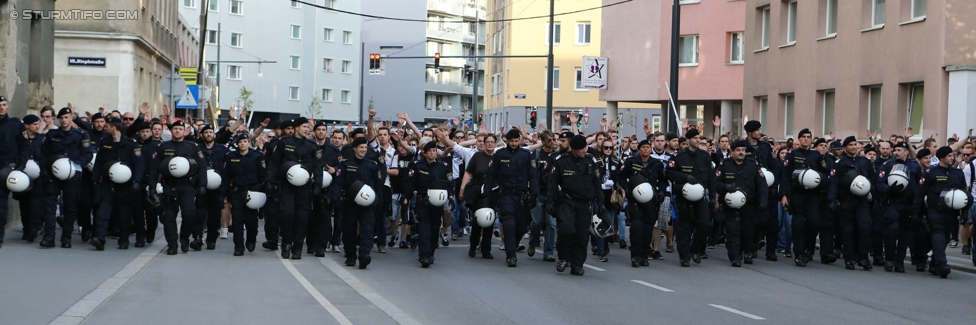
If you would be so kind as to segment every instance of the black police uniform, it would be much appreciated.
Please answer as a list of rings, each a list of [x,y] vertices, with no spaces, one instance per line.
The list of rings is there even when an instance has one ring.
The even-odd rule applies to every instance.
[[[79,203],[77,221],[82,230],[81,234],[83,243],[89,241],[94,229],[93,216],[97,214],[98,205],[95,201],[95,195],[98,189],[92,181],[93,177],[92,172],[87,166],[92,160],[79,164],[82,168],[81,173]],[[95,130],[93,123],[81,120],[79,116],[72,121],[82,130],[89,134],[92,151],[97,154],[99,148],[97,144],[108,135],[104,130]],[[102,118],[100,113],[96,113],[93,119]],[[114,227],[109,230],[114,233]]]
[[[651,242],[656,239],[652,237],[654,225],[659,220],[659,210],[661,204],[667,196],[667,188],[669,184],[666,176],[663,162],[655,158],[648,156],[646,162],[639,153],[625,160],[622,170],[615,180],[616,185],[626,189],[627,201],[626,212],[629,217],[630,229],[630,251],[632,266],[648,266],[648,260],[652,253]],[[631,186],[631,179],[638,175],[644,178],[653,189],[655,195],[653,199],[645,203],[639,203],[633,195],[634,187]]]
[[[886,243],[885,237],[885,233],[887,225],[885,218],[886,209],[889,202],[882,197],[871,201],[871,227],[870,231],[871,241],[871,247],[870,252],[875,262],[874,265],[884,265],[885,257],[886,253],[884,247]],[[874,170],[879,172],[884,164],[894,160],[894,155],[890,155],[888,159],[882,159],[879,154],[872,163]]]
[[[417,226],[419,254],[419,260],[424,268],[433,263],[433,255],[438,246],[438,234],[440,230],[443,218],[444,207],[431,205],[427,192],[436,183],[440,183],[442,189],[446,189],[451,197],[453,196],[454,188],[451,166],[445,161],[436,159],[432,162],[428,162],[426,158],[421,158],[409,173],[410,178],[407,182],[407,189],[405,193],[408,197],[413,196],[416,190],[416,198],[415,213],[418,222]]]
[[[134,191],[134,195],[138,195],[136,213],[137,217],[134,225],[137,234],[136,241],[136,247],[142,247],[142,242],[152,243],[155,239],[156,233],[159,223],[159,219],[163,211],[163,207],[158,200],[160,193],[156,193],[157,187],[149,188],[147,183],[146,187]],[[141,151],[145,166],[145,175],[142,175],[148,184],[154,182],[149,177],[149,171],[155,162],[153,153],[156,153],[161,142],[151,137],[145,140],[136,141],[141,145]],[[157,199],[150,203],[147,191],[151,191],[154,193],[153,197]],[[141,239],[138,235],[141,232],[145,234]]]
[[[870,160],[862,156],[851,157],[845,153],[835,165],[831,172],[831,182],[827,201],[835,207],[830,209],[836,213],[841,224],[845,264],[847,268],[852,269],[855,263],[860,263],[865,270],[871,270],[871,264],[869,260],[871,215],[869,202],[867,196],[857,196],[850,192],[851,181],[857,176],[865,176],[872,185],[877,183],[877,174],[874,170]]]
[[[766,259],[772,261],[778,260],[776,253],[780,227],[778,213],[778,205],[782,197],[778,191],[779,185],[782,181],[780,176],[780,170],[783,166],[782,162],[777,159],[772,147],[768,142],[759,140],[755,146],[748,143],[746,145],[746,158],[754,160],[758,164],[760,168],[765,168],[774,175],[774,180],[773,185],[766,187],[768,201],[766,205],[766,209],[757,211],[757,216],[755,226],[755,240],[757,243],[756,250],[761,249],[759,245],[765,245]]]
[[[127,249],[129,245],[129,232],[135,218],[133,211],[133,193],[144,185],[145,165],[140,146],[132,139],[122,136],[117,143],[110,135],[101,139],[97,145],[99,152],[92,169],[92,182],[97,184],[96,202],[98,206],[96,213],[92,243],[99,250],[104,249],[105,238],[108,234],[109,227],[113,225],[119,232],[118,245],[120,249]],[[110,179],[109,169],[117,161],[130,168],[132,176],[126,183],[116,183]],[[137,237],[144,237],[143,230],[136,228]]]
[[[945,204],[941,195],[943,191],[957,189],[965,192],[969,203],[960,211],[966,211],[973,203],[973,199],[970,193],[966,190],[965,177],[962,170],[949,167],[944,167],[940,165],[929,168],[920,180],[918,191],[915,197],[914,206],[917,211],[922,212],[926,215],[931,241],[931,257],[930,272],[943,277],[947,276],[950,270],[947,262],[945,250],[947,245],[947,231],[949,224],[955,222],[960,210],[951,210]]]
[[[594,205],[604,202],[604,196],[601,187],[602,182],[600,176],[601,163],[598,159],[587,153],[582,157],[576,157],[571,151],[558,155],[554,162],[552,175],[550,177],[547,197],[554,205],[552,210],[557,220],[557,230],[559,238],[557,245],[559,260],[557,264],[557,271],[564,271],[567,262],[570,266],[572,275],[583,275],[583,265],[587,259],[586,248],[590,234],[589,229],[594,213]],[[509,234],[506,228],[505,236]]]
[[[258,226],[257,210],[246,207],[247,199],[247,191],[255,189],[267,179],[265,156],[257,150],[248,150],[247,154],[243,155],[238,151],[229,152],[224,160],[224,165],[222,169],[222,181],[228,190],[228,196],[231,203],[231,210],[234,247],[235,255],[242,255],[245,248],[251,253],[255,249]],[[247,232],[245,237],[245,227]]]
[[[282,241],[281,258],[300,259],[307,231],[308,217],[311,207],[311,199],[315,181],[299,186],[292,185],[286,178],[288,163],[298,164],[316,179],[322,177],[312,172],[322,168],[316,158],[321,156],[321,152],[311,140],[292,136],[285,136],[268,162],[268,182],[278,189],[280,196],[280,230]]]
[[[689,259],[693,259],[696,263],[700,263],[700,256],[705,253],[705,236],[711,232],[711,218],[709,205],[715,192],[716,180],[710,157],[706,151],[690,147],[682,151],[678,151],[667,170],[668,179],[672,182],[674,191],[680,191],[686,183],[697,184],[704,186],[706,192],[703,198],[696,202],[689,201],[682,195],[676,195],[675,205],[678,218],[677,241],[681,266],[687,266]],[[694,231],[695,237],[691,238]]]
[[[61,127],[48,131],[42,146],[42,151],[48,158],[47,163],[54,164],[53,155],[63,155],[79,166],[83,166],[92,160],[93,149],[87,132],[76,128],[71,128],[66,131]],[[75,222],[78,217],[81,191],[82,175],[78,175],[65,181],[52,177],[53,184],[49,187],[48,195],[57,196],[60,192],[64,218],[62,226],[61,247],[71,248],[71,237]],[[90,178],[83,181],[90,182]]]
[[[829,171],[826,166],[824,156],[814,149],[797,148],[787,154],[786,161],[778,176],[780,193],[788,198],[789,210],[792,215],[792,231],[794,247],[794,261],[797,266],[805,266],[812,259],[812,255],[815,250],[815,244],[818,232],[827,231],[830,227],[825,226],[826,221],[822,219],[820,190],[827,188]],[[820,188],[806,189],[792,177],[795,170],[811,169],[821,174]],[[826,254],[832,254],[833,246],[833,235],[821,235],[820,240],[822,261],[829,261],[829,258],[825,260]]]
[[[219,232],[222,227],[221,222],[221,216],[224,205],[224,198],[226,197],[227,187],[222,185],[214,190],[207,189],[202,200],[198,200],[197,205],[197,223],[195,232],[203,233],[204,224],[206,224],[207,231],[206,242],[208,250],[215,249],[215,245],[219,236]],[[226,157],[230,152],[226,145],[214,142],[209,149],[204,142],[200,141],[197,145],[204,154],[205,169],[212,169],[219,174],[223,176],[223,170]]]
[[[48,215],[45,211],[47,198],[43,185],[48,173],[42,169],[41,174],[38,178],[32,180],[30,189],[21,193],[14,193],[13,197],[18,200],[24,229],[25,240],[33,243],[41,229],[44,217]],[[20,155],[17,160],[16,166],[25,166],[27,161],[32,159],[40,166],[46,166],[41,151],[41,144],[45,136],[44,134],[38,134],[31,138],[25,130],[18,139],[18,148],[26,148],[26,156]],[[44,234],[50,234],[50,246],[46,245],[43,241],[47,236],[42,237],[42,248],[43,247],[53,247],[54,229],[55,220],[52,209],[50,224],[50,231],[45,231]],[[0,200],[7,200],[4,195]],[[0,242],[4,236],[0,234]],[[6,186],[0,186],[6,190]],[[0,216],[5,217],[5,214]]]
[[[313,197],[311,214],[309,218],[308,229],[306,240],[307,244],[317,257],[323,257],[327,245],[332,242],[333,226],[333,222],[332,218],[334,209],[334,205],[327,192]],[[321,154],[316,157],[322,167],[316,174],[319,175],[330,167],[337,168],[339,163],[340,152],[338,148],[327,141],[324,145],[316,145]],[[317,186],[321,189],[321,180],[318,180]]]
[[[723,203],[723,209],[726,219],[726,228],[728,257],[733,266],[741,266],[741,263],[752,264],[753,255],[749,254],[755,250],[753,246],[755,242],[752,237],[754,234],[755,220],[760,211],[765,211],[769,202],[767,183],[764,175],[755,160],[746,158],[741,162],[736,162],[734,158],[728,158],[716,168],[717,185],[716,189],[719,195],[719,201],[725,203],[724,196],[731,192],[740,191],[746,196],[746,204],[737,210]],[[775,241],[768,244],[775,247]]]
[[[262,244],[263,248],[275,251],[278,247],[280,231],[279,227],[281,206],[280,203],[280,194],[275,191],[269,189],[266,193],[267,197],[267,201],[265,205],[261,210],[261,214],[263,214],[265,223],[264,226],[266,241]],[[272,157],[276,151],[280,150],[281,143],[281,137],[276,137],[271,139],[265,144],[266,152],[264,153],[266,161]]]
[[[534,156],[528,150],[521,148],[511,149],[507,147],[495,152],[492,156],[492,163],[485,177],[486,188],[493,189],[491,196],[497,214],[502,226],[506,256],[506,262],[512,267],[516,266],[516,249],[518,242],[527,231],[530,220],[529,211],[539,193],[537,165]],[[498,191],[493,190],[497,185]]]
[[[380,183],[373,189],[376,195],[373,207],[374,208],[373,215],[375,219],[373,223],[374,228],[373,233],[375,237],[374,244],[381,246],[385,244],[385,237],[387,233],[387,216],[389,204],[385,202],[392,196],[392,192],[383,184],[387,176],[386,166],[383,154],[371,145],[367,145],[367,150],[364,159],[373,161],[380,167],[381,173]],[[355,149],[351,144],[347,144],[340,148],[342,159],[355,159]]]
[[[373,206],[364,207],[357,204],[351,199],[358,193],[343,193],[357,180],[375,189],[382,185],[381,168],[375,161],[353,157],[340,162],[336,172],[336,176],[329,190],[331,194],[333,202],[340,202],[338,209],[344,212],[342,219],[342,240],[347,266],[354,266],[358,257],[361,269],[365,268],[371,261],[370,253],[374,239],[374,226],[375,218],[373,212],[376,201],[374,201]]]
[[[921,166],[914,160],[903,161],[892,159],[881,165],[876,186],[879,199],[888,202],[884,206],[884,219],[885,227],[884,236],[885,270],[889,272],[893,270],[904,272],[904,261],[906,256],[907,248],[912,245],[915,231],[918,227],[921,216],[917,212],[913,205],[919,181],[922,174]],[[888,178],[894,166],[900,164],[907,168],[908,184],[902,188],[893,188],[888,185]]]
[[[206,173],[203,153],[196,144],[186,139],[178,141],[173,140],[162,143],[154,155],[154,161],[149,164],[149,189],[155,189],[157,181],[163,184],[163,195],[161,199],[164,210],[161,221],[164,227],[164,232],[168,245],[167,255],[175,255],[178,243],[182,252],[188,252],[189,238],[192,232],[194,239],[194,250],[199,250],[202,245],[202,232],[193,232],[197,217],[195,203],[196,196],[205,192],[206,178]],[[190,161],[190,169],[187,175],[180,177],[173,177],[168,174],[167,160],[176,157],[183,157]],[[183,221],[178,233],[176,227],[176,216],[179,211]],[[166,169],[162,173],[159,169]]]

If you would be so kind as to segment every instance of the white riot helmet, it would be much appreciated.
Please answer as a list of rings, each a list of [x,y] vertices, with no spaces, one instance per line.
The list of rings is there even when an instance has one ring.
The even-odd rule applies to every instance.
[[[373,189],[369,186],[357,180],[352,185],[346,193],[355,193],[355,197],[353,197],[353,201],[358,205],[365,207],[369,207],[374,203],[375,199],[375,193]]]
[[[900,185],[903,187],[902,192],[909,185],[910,181],[909,175],[907,171],[907,167],[902,164],[895,164],[892,168],[888,176],[888,186],[892,187]]]
[[[189,172],[190,167],[190,163],[188,159],[180,156],[170,158],[167,166],[170,176],[178,178],[186,176]]]
[[[726,204],[729,208],[736,209],[740,209],[746,204],[747,200],[745,194],[740,191],[733,191],[735,192],[730,192],[726,194],[724,199]]]
[[[768,187],[772,187],[774,185],[775,179],[775,178],[774,174],[764,167],[760,169],[764,175],[766,182]]]
[[[629,180],[629,184],[632,188],[631,193],[636,201],[640,203],[645,203],[649,202],[653,199],[654,195],[653,188],[642,175],[636,175]]]
[[[591,224],[589,228],[591,235],[604,238],[610,236],[612,233],[612,227],[609,223],[604,221],[598,214],[594,214],[591,218]]]
[[[126,183],[131,179],[132,175],[132,171],[129,167],[125,165],[120,162],[116,162],[110,166],[108,170],[108,176],[111,181],[118,184]]]
[[[222,179],[219,173],[218,173],[213,169],[208,169],[206,175],[207,173],[207,183],[206,188],[209,190],[215,190],[219,188],[222,182]]]
[[[427,193],[428,197],[428,200],[432,205],[440,207],[447,203],[448,199],[448,191],[444,189],[428,189]]]
[[[286,178],[291,185],[296,186],[302,186],[307,185],[309,181],[311,176],[309,172],[303,168],[300,164],[295,164],[287,169]]]
[[[478,226],[484,228],[488,228],[493,227],[496,218],[495,213],[493,209],[486,207],[475,210],[475,216]]]
[[[682,194],[685,199],[692,202],[696,202],[702,199],[705,195],[705,191],[704,187],[700,184],[695,184],[685,183],[682,188]]]
[[[807,190],[811,190],[816,188],[820,185],[821,181],[821,177],[820,173],[814,170],[808,169],[804,169],[800,170],[797,170],[793,172],[794,181],[795,180]]]
[[[266,194],[262,192],[248,191],[246,199],[246,206],[251,209],[260,209],[265,205],[267,198]]]
[[[85,168],[90,171],[93,169],[95,161],[96,161],[97,153],[93,153],[92,156],[91,160],[85,165]]]
[[[32,180],[40,176],[41,169],[38,163],[33,159],[29,159],[26,163],[24,169],[23,167],[23,172],[29,176]]]
[[[63,181],[68,180],[74,177],[80,171],[77,166],[77,164],[74,164],[69,158],[63,157],[58,159],[53,163],[51,167],[52,173],[56,178]]]
[[[853,180],[850,185],[850,190],[852,194],[859,196],[865,196],[870,193],[871,189],[871,184],[867,178],[861,175],[857,175]]]
[[[329,174],[327,170],[323,170],[323,174],[322,179],[321,188],[324,189],[331,185],[331,183],[333,179],[331,174]]]
[[[963,191],[956,189],[952,189],[950,190],[946,190],[941,193],[941,198],[944,203],[946,207],[952,210],[960,210],[964,208],[968,203],[968,197]]]
[[[25,173],[21,171],[17,170],[11,170],[7,175],[5,180],[6,186],[10,191],[16,193],[20,193],[26,191],[30,189],[31,181],[30,177]]]

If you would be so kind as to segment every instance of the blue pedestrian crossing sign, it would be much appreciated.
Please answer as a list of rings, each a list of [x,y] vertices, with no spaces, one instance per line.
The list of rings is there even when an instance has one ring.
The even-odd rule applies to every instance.
[[[186,90],[182,96],[177,100],[176,104],[176,108],[198,108],[199,106],[198,98],[199,94],[198,90],[199,86],[197,85],[187,85]]]

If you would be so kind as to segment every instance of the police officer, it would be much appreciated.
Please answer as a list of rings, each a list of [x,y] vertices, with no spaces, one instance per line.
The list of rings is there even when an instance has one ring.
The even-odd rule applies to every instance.
[[[929,272],[942,278],[946,278],[951,271],[947,263],[945,251],[947,243],[947,235],[946,230],[950,222],[956,222],[956,217],[960,211],[964,211],[970,207],[973,199],[970,193],[966,191],[965,177],[962,171],[953,167],[955,162],[955,154],[949,146],[942,146],[936,152],[939,164],[931,168],[921,179],[919,190],[915,198],[915,208],[920,211],[928,206],[925,211],[931,233],[931,244],[932,254]],[[955,210],[946,205],[942,196],[944,192],[952,189],[961,190],[968,198],[966,206],[959,210]]]
[[[136,232],[136,240],[135,247],[144,247],[147,242],[151,243],[155,240],[155,235],[159,222],[159,218],[162,212],[162,208],[158,199],[161,193],[157,193],[157,188],[150,188],[144,187],[134,190],[133,194],[137,196],[134,214],[135,216],[134,225]],[[140,146],[143,160],[146,167],[143,177],[150,183],[148,178],[150,166],[154,161],[153,153],[155,153],[160,143],[152,137],[151,123],[146,122],[141,122],[130,127],[129,131],[134,132],[137,142]],[[150,201],[149,196],[147,191],[152,191],[154,200]]]
[[[375,243],[379,252],[385,252],[386,220],[386,208],[387,204],[382,201],[386,198],[385,191],[385,186],[381,187],[374,187],[373,190],[376,191],[376,197],[373,206],[374,210],[373,215],[376,219],[373,223],[373,234],[377,237]],[[375,147],[369,145],[364,159],[374,161],[377,165],[381,166],[381,178],[385,184],[387,176],[386,164],[384,160],[385,156]],[[356,156],[356,149],[350,144],[341,147],[342,159],[354,159]],[[360,138],[365,138],[369,144],[366,130],[361,128],[357,128],[350,132],[349,137],[353,139]],[[375,115],[375,111],[371,110],[369,114],[372,119]]]
[[[357,137],[350,144],[354,151],[354,158],[341,161],[336,172],[336,177],[330,187],[333,202],[340,202],[340,209],[345,212],[342,221],[343,235],[342,240],[346,258],[345,265],[355,267],[358,255],[359,269],[365,269],[371,262],[370,252],[374,241],[373,226],[375,219],[373,212],[374,201],[371,206],[360,206],[350,199],[358,194],[349,190],[356,181],[375,189],[382,185],[381,167],[373,160],[366,159],[368,145],[365,137]]]
[[[745,195],[746,204],[739,208],[733,208],[726,204],[723,209],[726,218],[727,236],[726,246],[728,250],[728,256],[733,267],[740,267],[743,263],[752,265],[753,257],[750,253],[755,250],[752,245],[756,242],[752,239],[755,219],[759,211],[765,211],[768,203],[768,189],[764,174],[755,160],[746,158],[747,141],[739,140],[731,144],[731,156],[715,169],[718,184],[716,188],[718,193],[725,203],[729,201],[727,197],[730,193],[739,192]],[[775,241],[768,244],[774,247]]]
[[[701,262],[701,257],[705,252],[705,236],[711,232],[711,220],[709,202],[716,202],[715,191],[716,179],[709,154],[697,147],[701,137],[698,130],[692,129],[686,133],[686,138],[689,143],[687,148],[678,152],[667,169],[668,179],[673,182],[675,191],[681,191],[685,184],[701,184],[705,189],[705,195],[698,201],[690,201],[682,195],[676,196],[675,205],[678,216],[678,248],[681,266],[686,267],[690,266],[689,260],[693,260],[696,264]],[[696,234],[692,239],[692,232]]]
[[[17,139],[24,137],[25,127],[21,120],[15,117],[8,116],[9,105],[5,97],[0,96],[0,169],[6,169],[10,170],[23,166],[18,166],[18,158],[25,155],[28,148],[23,146],[23,142]],[[7,221],[7,215],[10,192],[6,186],[0,186],[0,246],[1,248],[4,240],[5,228]]]
[[[246,247],[248,252],[254,252],[258,230],[257,210],[249,208],[247,204],[247,191],[258,189],[263,181],[267,179],[266,166],[263,154],[256,150],[251,150],[251,145],[248,135],[242,134],[235,137],[234,142],[237,146],[237,150],[227,154],[224,160],[222,183],[228,188],[228,194],[231,205],[232,225],[234,237],[234,256],[242,256]],[[247,231],[245,242],[245,226]]]
[[[559,240],[558,249],[559,259],[556,266],[558,272],[563,272],[568,264],[571,268],[571,274],[580,276],[584,274],[583,266],[587,257],[586,247],[590,234],[588,230],[594,213],[594,205],[604,201],[604,196],[601,187],[600,170],[601,164],[598,159],[587,153],[586,138],[581,135],[575,135],[570,141],[571,152],[562,153],[555,159],[552,174],[549,180],[549,190],[546,197],[554,204],[550,209],[556,217]],[[505,235],[510,234],[506,228]]]
[[[280,215],[280,196],[273,187],[267,191],[267,202],[262,210],[265,220],[264,230],[265,230],[266,241],[262,245],[262,247],[273,251],[278,249],[280,231],[279,227]],[[290,136],[294,133],[295,129],[293,125],[294,120],[279,122],[280,130],[276,129],[277,136],[271,139],[265,146],[266,150],[265,155],[266,162],[276,151],[280,150],[282,137]]]
[[[109,228],[112,224],[119,232],[118,249],[128,249],[130,228],[133,222],[133,195],[144,183],[143,177],[145,170],[145,166],[140,146],[132,139],[122,135],[122,120],[113,117],[108,120],[104,128],[106,136],[98,142],[99,153],[92,169],[92,181],[97,187],[96,199],[98,206],[96,217],[94,224],[95,228],[91,243],[97,250],[104,250]],[[110,170],[115,163],[120,163],[128,168],[131,174],[129,180],[115,179]]]
[[[36,178],[31,180],[32,185],[30,189],[20,193],[14,194],[14,198],[19,200],[25,235],[23,239],[30,243],[34,241],[38,235],[45,214],[46,202],[47,198],[45,194],[42,180],[46,173],[42,172]],[[17,140],[17,148],[27,148],[26,155],[19,155],[17,166],[26,166],[28,160],[33,160],[38,166],[44,166],[43,154],[41,152],[41,144],[44,138],[44,134],[40,134],[40,117],[31,114],[24,117],[23,122],[25,130]],[[50,231],[46,231],[41,243],[41,247],[54,247],[54,219],[51,219]],[[4,196],[1,200],[7,200]],[[43,240],[49,237],[49,241]]]
[[[170,124],[172,139],[161,144],[154,155],[154,161],[150,164],[149,189],[154,189],[159,181],[163,186],[163,194],[162,203],[164,210],[162,221],[164,228],[164,232],[168,245],[167,255],[177,255],[177,243],[185,254],[191,246],[194,250],[200,250],[202,246],[202,232],[193,232],[196,221],[195,200],[197,196],[204,194],[206,190],[206,173],[203,153],[196,144],[190,141],[185,141],[186,124],[182,121],[176,121]],[[176,157],[184,157],[190,162],[190,167],[186,175],[178,177],[169,174],[169,161]],[[176,227],[176,216],[178,212],[182,215],[183,222],[178,233]],[[192,246],[189,239],[191,232],[194,238]]]
[[[885,251],[884,246],[886,242],[885,237],[886,224],[885,217],[885,211],[889,201],[882,197],[871,202],[872,207],[871,212],[871,253],[875,266],[880,266],[885,265]],[[893,143],[883,140],[878,143],[878,147],[875,148],[869,144],[863,147],[864,156],[871,160],[875,171],[880,171],[884,164],[895,159],[892,153],[893,149]]]
[[[527,150],[519,147],[521,134],[518,130],[512,129],[507,132],[505,136],[507,147],[493,154],[491,166],[485,176],[486,189],[494,189],[497,185],[499,189],[490,195],[501,223],[504,236],[503,240],[506,254],[506,262],[509,267],[517,267],[516,249],[518,242],[527,231],[530,220],[529,212],[532,203],[539,194],[537,163],[531,153]]]
[[[768,142],[762,140],[762,126],[760,122],[755,120],[750,120],[744,125],[744,129],[747,133],[746,144],[746,158],[754,160],[762,168],[766,168],[773,176],[773,185],[766,187],[768,201],[765,205],[767,209],[757,211],[755,232],[757,244],[756,249],[766,248],[765,256],[767,261],[777,261],[776,244],[779,239],[779,222],[777,205],[780,200],[778,185],[781,180],[775,175],[779,175],[782,164],[774,155],[772,145]],[[757,202],[757,207],[762,205]],[[758,256],[751,256],[757,259]]]
[[[324,257],[326,247],[332,240],[332,219],[334,206],[329,195],[316,195],[312,201],[312,208],[309,220],[308,233],[306,241],[316,257]],[[331,175],[335,175],[335,168],[339,163],[339,158],[341,154],[338,147],[329,142],[327,125],[323,120],[316,123],[314,130],[314,139],[317,150],[322,152],[321,157],[317,156],[318,164],[323,167],[318,173],[327,172]],[[321,187],[321,180],[315,185]]]
[[[438,245],[438,239],[436,235],[441,227],[444,201],[439,205],[434,205],[431,201],[445,198],[431,198],[428,194],[428,190],[447,190],[449,201],[453,195],[453,184],[452,169],[445,161],[437,159],[437,144],[434,140],[424,144],[421,160],[417,162],[409,173],[410,178],[407,182],[407,195],[416,197],[415,211],[418,223],[417,230],[419,234],[419,261],[424,269],[430,266],[434,260],[433,255]]]
[[[207,232],[206,245],[206,249],[211,250],[215,249],[215,245],[221,228],[221,213],[223,209],[223,202],[227,189],[223,184],[214,190],[207,189],[203,199],[197,202],[197,223],[195,232],[202,233],[203,226],[206,224]],[[212,169],[219,175],[223,175],[223,169],[226,155],[231,151],[226,146],[215,142],[215,133],[211,125],[205,124],[201,129],[197,144],[204,155],[204,168],[208,170]]]
[[[793,217],[792,224],[792,230],[795,254],[794,261],[797,266],[804,267],[811,261],[817,232],[824,226],[821,218],[819,189],[826,188],[826,176],[829,172],[822,163],[825,157],[818,151],[811,148],[812,134],[809,129],[802,129],[797,136],[800,146],[787,154],[785,166],[781,170],[779,177],[780,182],[779,189],[783,196],[781,202],[784,208],[788,208]],[[798,181],[793,179],[794,172],[806,169],[812,170],[819,173],[821,178],[820,187],[809,189],[803,187]],[[832,242],[832,236],[821,236],[822,253],[821,258],[822,262],[831,262],[836,259],[831,252],[825,252],[827,240]],[[829,245],[831,250],[833,245]]]
[[[98,189],[91,180],[93,179],[92,170],[88,166],[92,164],[95,157],[93,155],[92,160],[79,164],[83,167],[81,172],[79,204],[77,221],[82,230],[81,234],[83,242],[88,242],[93,232],[93,215],[97,214],[98,205],[95,201],[95,195]],[[90,121],[84,121],[77,117],[73,121],[77,127],[89,133],[91,143],[93,152],[97,154],[99,148],[97,145],[101,140],[109,136],[105,129],[106,116],[99,112],[92,115]],[[114,236],[117,230],[110,226],[110,231]]]
[[[617,177],[616,188],[623,192],[626,188],[627,201],[626,212],[630,217],[630,241],[631,267],[648,266],[652,251],[651,241],[656,240],[660,241],[660,235],[653,237],[654,224],[659,220],[659,207],[667,194],[668,181],[665,175],[665,170],[663,162],[650,156],[654,145],[648,140],[643,140],[638,145],[639,154],[629,157],[623,164],[622,170]],[[635,188],[645,182],[650,184],[655,195],[651,200],[645,203],[639,203],[635,197],[633,192]]]
[[[295,183],[288,178],[289,169],[293,166],[299,166],[310,174],[316,170],[321,170],[317,159],[322,159],[322,151],[317,148],[313,141],[306,138],[309,131],[308,120],[302,116],[292,121],[291,126],[296,129],[292,135],[283,137],[280,143],[268,162],[268,182],[280,193],[280,229],[282,241],[281,258],[300,259],[307,230],[309,212],[311,207],[311,199],[313,192],[321,192],[320,188],[314,187],[314,182],[303,182]],[[310,175],[317,179],[322,175]]]
[[[911,245],[916,224],[920,217],[912,205],[915,200],[917,185],[922,174],[921,167],[918,162],[909,158],[910,153],[907,143],[902,142],[894,145],[893,153],[891,159],[881,165],[876,185],[878,196],[887,202],[884,211],[885,230],[884,235],[884,269],[888,272],[894,271],[900,273],[905,273],[904,262],[907,248]],[[897,184],[889,186],[888,181],[892,171],[902,171],[907,177],[907,184]]]
[[[42,145],[42,152],[48,158],[47,163],[52,164],[56,161],[54,155],[62,155],[71,161],[77,169],[91,161],[93,150],[88,133],[72,126],[73,113],[70,108],[65,107],[59,111],[58,116],[61,126],[48,132]],[[49,195],[61,195],[64,219],[62,226],[61,247],[66,248],[71,248],[71,236],[78,213],[82,178],[81,171],[77,170],[79,175],[65,180],[59,180],[52,178],[53,183],[50,187]]]
[[[855,263],[859,264],[864,270],[871,270],[872,266],[869,259],[871,215],[867,194],[862,195],[852,192],[851,188],[856,185],[852,184],[857,176],[862,176],[868,179],[869,184],[863,184],[869,187],[876,182],[877,176],[870,161],[866,158],[858,155],[858,144],[854,136],[849,136],[843,140],[843,153],[831,172],[831,182],[828,197],[832,211],[838,215],[841,222],[845,267],[850,270],[855,269]]]

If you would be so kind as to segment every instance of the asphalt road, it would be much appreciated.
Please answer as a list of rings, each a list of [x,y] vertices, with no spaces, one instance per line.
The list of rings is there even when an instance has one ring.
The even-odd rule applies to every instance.
[[[232,257],[232,240],[219,240],[216,250],[165,256],[163,238],[144,248],[116,249],[113,240],[102,253],[75,237],[74,249],[43,249],[19,240],[20,232],[8,230],[8,240],[0,251],[0,324],[177,324],[184,323],[229,324],[591,324],[599,323],[734,324],[768,323],[821,324],[826,322],[872,324],[960,324],[972,322],[975,275],[954,270],[947,280],[909,269],[907,274],[887,273],[877,266],[873,271],[847,271],[842,264],[822,265],[816,261],[801,269],[781,258],[779,262],[756,260],[756,264],[734,269],[728,265],[724,246],[709,251],[710,258],[688,268],[680,268],[674,252],[646,267],[631,268],[627,251],[614,248],[607,263],[588,258],[585,277],[556,272],[554,263],[520,253],[518,268],[507,268],[502,253],[495,246],[495,260],[467,257],[467,237],[435,252],[436,262],[428,269],[420,268],[415,250],[392,248],[388,254],[373,253],[373,263],[365,270],[344,266],[341,254],[329,253],[323,259],[305,254],[301,260],[282,260],[277,254],[260,248],[242,257]],[[949,249],[960,263],[965,262],[957,249]]]

